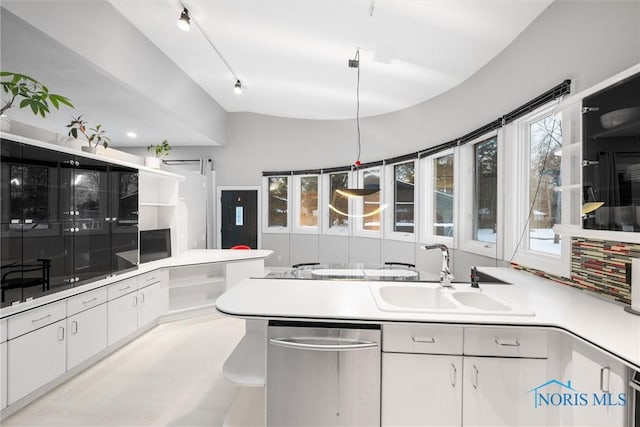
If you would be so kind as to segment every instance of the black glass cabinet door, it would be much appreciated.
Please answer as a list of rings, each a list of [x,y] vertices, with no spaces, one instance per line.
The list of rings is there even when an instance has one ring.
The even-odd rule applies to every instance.
[[[109,219],[108,193],[109,187],[108,164],[100,161],[80,157],[76,157],[76,164],[71,184],[75,209],[75,221],[82,221],[98,220],[105,221]]]
[[[138,170],[115,165],[112,165],[109,174],[110,181],[109,190],[110,216],[113,221],[120,221],[120,223],[129,224],[138,223],[138,191],[139,187],[138,180]]]
[[[75,279],[73,268],[74,240],[75,223],[69,222],[40,222],[31,227],[24,226],[23,235],[23,263],[29,271],[29,280],[26,280],[27,273],[25,271],[25,286],[24,293],[25,297],[31,296],[35,297],[54,292],[73,286]],[[42,278],[42,285],[36,285],[37,278]]]
[[[136,267],[139,263],[138,252],[138,224],[126,224],[113,222],[111,232],[111,257],[112,263],[111,268],[114,273],[125,271]]]
[[[63,176],[64,172],[68,170],[73,160],[73,156],[47,149],[24,145],[21,168],[22,172],[22,210],[25,224],[51,223],[61,221],[67,218],[65,212],[71,207],[69,201],[65,199],[64,187],[67,183]]]
[[[84,219],[75,223],[74,242],[74,266],[75,276],[81,281],[85,281],[93,279],[97,280],[105,277],[111,274],[111,247],[110,224],[108,221],[100,220],[88,220]]]
[[[23,145],[3,138],[0,142],[0,178],[1,188],[0,195],[1,199],[0,204],[0,222],[3,224],[15,223],[22,223],[22,159]]]
[[[138,170],[115,165],[111,165],[110,174],[110,184],[109,189],[111,228],[111,245],[112,269],[114,273],[124,271],[136,267],[138,262]]]

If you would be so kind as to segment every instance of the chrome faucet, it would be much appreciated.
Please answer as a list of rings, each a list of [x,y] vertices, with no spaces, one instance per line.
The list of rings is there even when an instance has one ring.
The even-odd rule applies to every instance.
[[[440,282],[443,287],[452,287],[451,281],[452,281],[454,277],[450,270],[449,265],[449,251],[447,246],[443,244],[434,244],[430,245],[423,245],[422,249],[426,250],[433,249],[440,249],[442,252],[442,266],[440,274]]]

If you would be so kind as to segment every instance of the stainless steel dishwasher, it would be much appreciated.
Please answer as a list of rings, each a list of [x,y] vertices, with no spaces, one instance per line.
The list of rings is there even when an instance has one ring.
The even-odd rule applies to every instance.
[[[381,333],[379,325],[351,325],[319,323],[269,321],[268,333],[266,391],[267,427],[292,426],[380,426],[380,385],[381,354],[380,341]]]

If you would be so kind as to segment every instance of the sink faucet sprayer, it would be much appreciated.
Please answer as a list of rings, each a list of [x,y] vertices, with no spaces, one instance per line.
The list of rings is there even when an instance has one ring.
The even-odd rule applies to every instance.
[[[422,249],[426,250],[433,249],[440,249],[442,252],[442,266],[440,274],[440,282],[443,287],[452,287],[451,281],[452,281],[454,277],[450,270],[449,265],[449,251],[447,246],[443,244],[434,244],[430,245],[423,245]]]

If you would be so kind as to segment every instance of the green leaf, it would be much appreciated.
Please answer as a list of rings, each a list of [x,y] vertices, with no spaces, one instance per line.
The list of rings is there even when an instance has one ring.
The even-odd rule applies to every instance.
[[[19,107],[22,108],[26,107],[31,102],[30,99],[25,99],[20,102]]]
[[[78,129],[74,128],[70,130],[70,134],[76,139],[77,139],[77,130]]]
[[[38,115],[38,108],[37,103],[36,103],[32,100],[28,100],[32,110],[34,114]]]
[[[49,99],[54,107],[54,108],[59,109],[59,103],[56,97],[54,96],[50,96]]]

